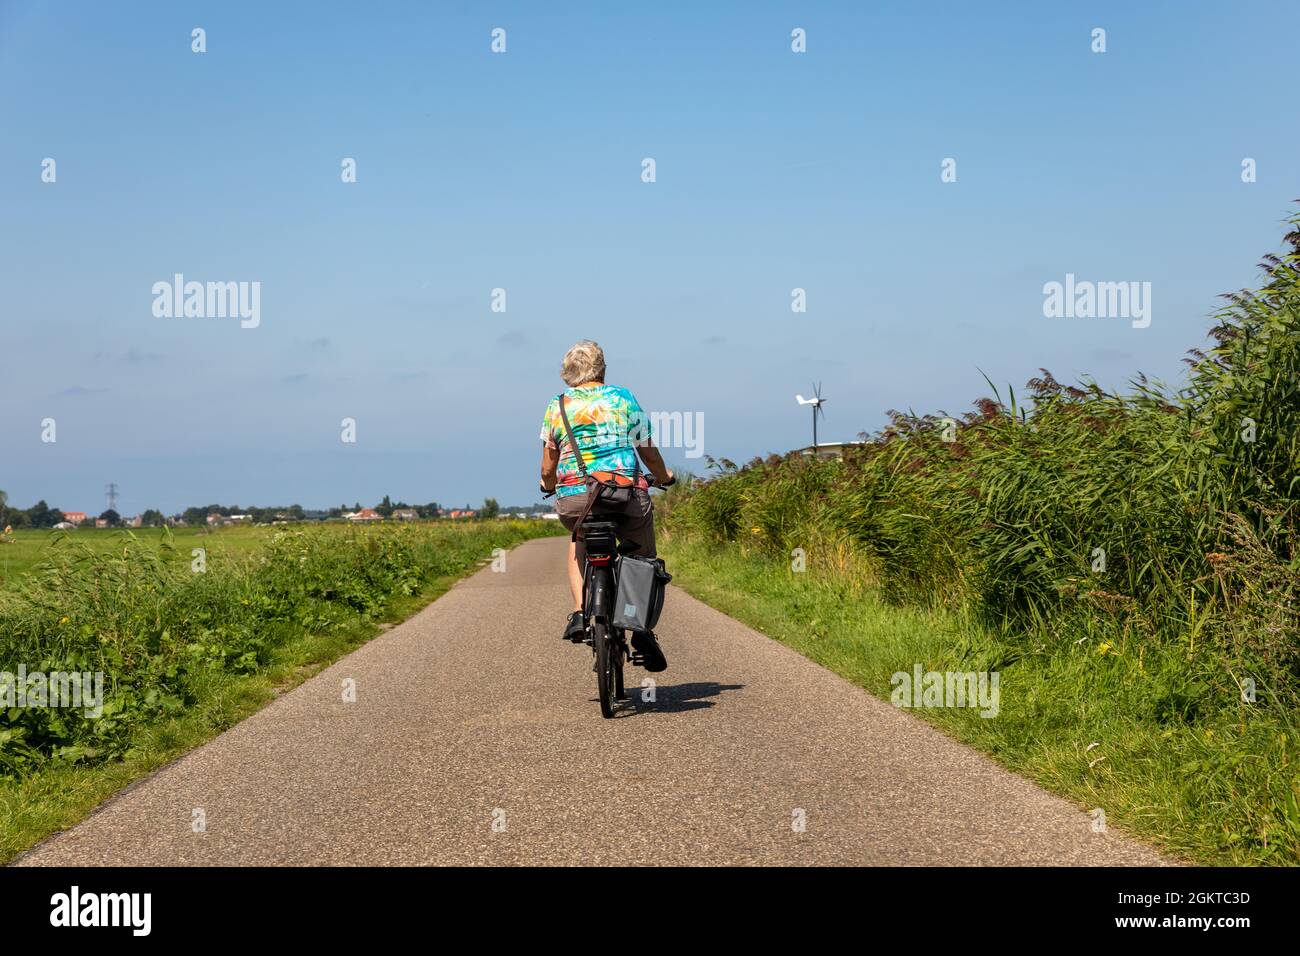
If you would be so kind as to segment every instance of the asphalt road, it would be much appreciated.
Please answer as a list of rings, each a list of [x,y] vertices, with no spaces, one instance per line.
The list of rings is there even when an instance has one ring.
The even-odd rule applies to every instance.
[[[1169,861],[1113,831],[1098,833],[1085,813],[787,649],[674,588],[658,629],[671,666],[659,676],[628,670],[632,702],[612,721],[600,717],[589,649],[558,638],[568,603],[562,564],[564,538],[528,542],[508,555],[504,573],[485,568],[405,623],[383,634],[219,737],[120,794],[79,825],[48,840],[16,861],[19,865],[796,864],[1159,864]],[[649,675],[658,679],[651,702],[636,685]],[[343,701],[344,680],[355,680],[356,702]],[[204,832],[194,832],[195,810],[203,811]]]

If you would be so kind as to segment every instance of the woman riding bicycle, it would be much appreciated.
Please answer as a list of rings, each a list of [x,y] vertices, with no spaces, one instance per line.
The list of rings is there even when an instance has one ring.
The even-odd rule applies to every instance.
[[[541,489],[557,493],[556,512],[567,530],[578,529],[579,539],[569,545],[568,575],[574,608],[564,628],[564,639],[579,643],[584,637],[582,606],[584,551],[579,523],[587,513],[617,524],[626,554],[655,557],[653,510],[642,462],[659,485],[670,485],[675,479],[651,441],[649,421],[633,394],[625,388],[605,384],[606,365],[603,351],[594,341],[584,340],[570,348],[562,361],[561,376],[568,388],[549,403],[542,425]],[[668,664],[653,634],[633,632],[631,645],[641,654],[649,671],[662,671]],[[627,503],[614,505],[599,497],[593,503],[588,478],[631,489]],[[574,442],[582,451],[581,464],[575,455]]]

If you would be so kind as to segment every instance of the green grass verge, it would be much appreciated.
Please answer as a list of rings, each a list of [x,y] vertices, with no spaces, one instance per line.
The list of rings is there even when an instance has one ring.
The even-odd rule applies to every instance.
[[[13,587],[51,557],[54,550],[75,544],[99,553],[111,552],[122,544],[122,531],[111,529],[80,528],[66,533],[40,529],[20,529],[0,537],[0,590]],[[191,548],[201,547],[218,554],[236,555],[253,551],[260,547],[276,529],[252,526],[234,526],[216,529],[182,527],[167,531],[157,528],[134,529],[131,533],[143,546],[157,548],[169,534],[176,550],[169,559],[189,564]]]
[[[443,544],[437,570],[423,575],[417,588],[376,595],[380,600],[365,611],[336,610],[326,626],[293,628],[262,650],[253,670],[233,671],[219,662],[187,672],[184,705],[161,713],[141,711],[130,729],[127,747],[111,759],[48,759],[23,772],[0,775],[0,862],[7,862],[53,833],[78,823],[110,796],[226,730],[380,633],[382,624],[402,621],[448,590],[454,582],[487,561],[494,546],[508,548],[530,538],[557,533],[551,522],[502,521],[402,530],[401,535],[432,536],[434,544]],[[235,542],[218,564],[216,574],[234,574],[241,565],[261,560],[257,546],[271,540],[261,529],[240,529],[226,541]],[[317,544],[331,550],[354,538],[347,528],[310,531],[335,538]],[[189,541],[175,545],[189,564]],[[385,533],[378,529],[365,529],[367,538]],[[312,620],[325,621],[318,611]]]
[[[871,586],[849,575],[809,570],[803,574],[735,545],[715,547],[676,534],[665,537],[661,548],[679,585],[701,600],[785,644],[879,697],[890,699],[892,675],[921,664],[925,671],[997,671],[1000,675],[1000,710],[996,717],[981,718],[975,709],[915,708],[912,713],[1085,809],[1102,808],[1109,826],[1119,827],[1182,859],[1209,864],[1246,865],[1300,863],[1300,752],[1285,713],[1242,702],[1189,720],[1166,702],[1177,693],[1165,685],[1187,670],[1177,658],[1183,649],[1165,649],[1140,641],[1112,643],[1086,638],[1065,653],[1028,650],[1009,655],[1005,638],[953,613],[887,604]]]

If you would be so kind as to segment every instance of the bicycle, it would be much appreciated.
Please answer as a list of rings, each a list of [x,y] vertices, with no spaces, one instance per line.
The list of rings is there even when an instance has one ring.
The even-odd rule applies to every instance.
[[[614,602],[618,591],[618,564],[616,558],[635,549],[635,545],[617,543],[618,523],[592,514],[580,526],[586,554],[583,571],[582,613],[586,635],[583,642],[592,647],[601,714],[605,719],[612,718],[617,704],[625,695],[623,663],[644,664],[643,656],[629,646],[625,632],[612,624]],[[673,475],[667,482],[650,481],[651,487],[666,489],[677,481]]]
[[[628,646],[623,630],[611,625],[612,607],[617,591],[617,556],[620,550],[616,543],[617,523],[588,518],[581,526],[586,552],[583,585],[583,615],[586,632],[585,642],[592,646],[601,714],[605,718],[612,718],[617,702],[625,695],[623,662],[640,663],[637,656]]]

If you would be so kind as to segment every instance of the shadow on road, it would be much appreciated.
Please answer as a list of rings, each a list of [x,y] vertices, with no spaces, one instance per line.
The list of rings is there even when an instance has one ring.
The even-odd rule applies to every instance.
[[[721,684],[717,682],[696,682],[673,685],[657,685],[654,689],[654,701],[642,700],[646,689],[629,682],[620,712],[629,715],[652,712],[673,713],[712,707],[716,704],[707,698],[717,697],[723,692],[743,689],[743,684]]]

